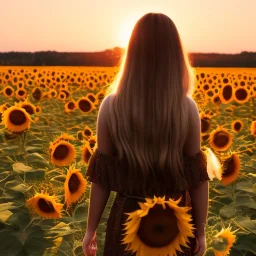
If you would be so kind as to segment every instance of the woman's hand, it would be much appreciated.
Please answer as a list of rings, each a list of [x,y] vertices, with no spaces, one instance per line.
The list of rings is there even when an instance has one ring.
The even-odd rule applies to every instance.
[[[94,256],[96,255],[97,247],[96,232],[94,232],[86,231],[85,235],[83,239],[82,245],[83,251],[85,256]]]
[[[197,243],[193,253],[195,253],[192,255],[196,256],[200,256],[204,255],[204,254],[206,250],[206,237],[205,235],[201,235],[201,236],[196,237]]]

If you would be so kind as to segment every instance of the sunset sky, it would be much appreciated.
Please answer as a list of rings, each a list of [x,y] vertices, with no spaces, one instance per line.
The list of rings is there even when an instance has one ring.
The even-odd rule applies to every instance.
[[[204,52],[237,53],[244,51],[256,51],[256,0],[178,0],[64,0],[0,0],[1,21],[0,26],[0,52],[15,51],[43,51],[48,50],[77,52],[100,51],[118,46],[125,47],[128,41],[131,32],[137,20],[148,12],[160,12],[169,16],[176,24],[184,45],[188,52]]]

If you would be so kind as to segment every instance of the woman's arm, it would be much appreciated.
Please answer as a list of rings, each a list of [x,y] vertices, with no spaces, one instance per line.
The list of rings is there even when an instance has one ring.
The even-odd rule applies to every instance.
[[[205,226],[207,222],[208,209],[209,191],[209,183],[208,181],[204,181],[194,189],[193,188],[190,192],[192,208],[193,213],[195,221],[196,230],[195,231],[196,236],[199,237],[205,235]]]
[[[111,191],[104,186],[103,184],[99,184],[92,182],[90,194],[90,201],[88,210],[87,231],[90,232],[95,232],[96,230],[107,202]],[[109,99],[112,95],[107,95],[109,96],[105,97],[101,104],[97,120],[97,128],[96,126],[97,134],[97,147],[99,151],[110,156],[114,154],[115,148],[110,138],[111,138],[107,123],[109,119],[108,105]]]
[[[88,232],[94,233],[96,230],[102,215],[110,194],[110,191],[106,189],[103,185],[95,183],[92,183],[91,187],[90,198],[90,202],[88,210],[87,229]]]
[[[197,236],[205,235],[205,227],[207,220],[208,209],[209,189],[209,181],[205,181],[189,191],[191,199],[192,209],[195,221],[196,228],[196,232]],[[200,151],[201,137],[201,121],[198,108],[196,104],[192,98],[188,98],[189,113],[188,114],[189,126],[188,134],[184,148],[185,154],[189,156],[193,156]]]

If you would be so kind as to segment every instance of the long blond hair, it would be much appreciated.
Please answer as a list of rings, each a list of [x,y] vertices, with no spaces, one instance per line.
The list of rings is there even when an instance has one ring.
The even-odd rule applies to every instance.
[[[191,96],[194,90],[193,71],[189,64],[188,57],[184,50],[179,34],[175,25],[169,17],[160,13],[148,13],[138,20],[133,30],[118,75],[107,93],[113,94],[109,106],[109,127],[113,142],[117,150],[119,159],[126,159],[129,172],[127,183],[127,192],[135,194],[141,191],[146,195],[151,192],[147,188],[158,188],[157,193],[163,193],[168,189],[176,191],[183,191],[187,185],[183,170],[183,149],[188,129],[188,116],[186,96]]]

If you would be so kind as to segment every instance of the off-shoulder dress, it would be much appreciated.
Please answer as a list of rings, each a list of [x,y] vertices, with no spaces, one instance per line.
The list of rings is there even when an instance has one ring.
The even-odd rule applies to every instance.
[[[117,156],[111,156],[101,152],[97,148],[89,159],[88,167],[86,173],[87,179],[92,182],[105,185],[109,190],[117,192],[107,223],[107,226],[105,239],[104,252],[103,256],[135,256],[135,254],[125,251],[125,246],[120,242],[124,237],[123,225],[122,224],[126,222],[128,216],[123,213],[133,212],[139,208],[138,202],[144,202],[143,198],[136,195],[127,195],[124,190],[126,186],[127,176],[127,170],[125,166],[125,161],[119,160]],[[189,190],[195,187],[204,181],[210,180],[207,171],[207,163],[206,156],[201,149],[198,153],[189,157],[184,155],[184,169],[188,184],[187,190],[182,191],[178,194],[171,191],[167,194],[172,198],[177,199],[182,195],[182,199],[179,204],[179,206],[186,206],[191,207],[191,200]],[[179,252],[178,255],[182,255],[187,256],[192,255],[197,242],[195,238],[189,238],[190,244],[189,243],[190,248],[181,246],[184,253],[183,254]],[[188,212],[192,215],[192,219],[194,224],[193,209]]]

